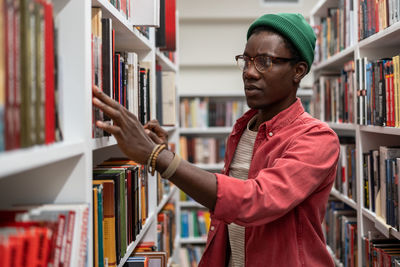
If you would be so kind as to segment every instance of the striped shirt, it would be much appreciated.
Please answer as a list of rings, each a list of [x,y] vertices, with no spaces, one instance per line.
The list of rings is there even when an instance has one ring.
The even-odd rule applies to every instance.
[[[253,123],[257,116],[254,116],[252,120],[250,120],[242,136],[241,137],[231,164],[229,176],[244,180],[248,179],[248,173],[252,157],[254,143],[258,132],[251,131],[249,126]],[[232,267],[240,267],[245,266],[245,246],[244,242],[245,238],[245,228],[234,223],[228,225],[229,236],[231,251],[231,256],[229,266]]]

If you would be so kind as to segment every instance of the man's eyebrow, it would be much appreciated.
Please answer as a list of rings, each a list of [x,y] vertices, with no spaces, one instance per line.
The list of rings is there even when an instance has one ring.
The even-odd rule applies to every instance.
[[[274,58],[279,58],[279,56],[269,55],[271,54],[265,53],[260,53],[262,54],[257,54],[253,57],[262,56],[268,56]],[[248,54],[244,52],[243,55],[246,56],[250,56]]]

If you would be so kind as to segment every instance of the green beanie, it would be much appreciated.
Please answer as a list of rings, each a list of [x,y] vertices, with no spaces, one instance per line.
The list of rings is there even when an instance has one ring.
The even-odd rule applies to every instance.
[[[247,41],[251,35],[253,30],[258,27],[267,26],[272,28],[285,37],[289,40],[299,52],[302,59],[308,64],[308,68],[307,72],[309,72],[314,59],[314,50],[315,46],[316,38],[315,34],[312,28],[304,18],[301,14],[287,13],[281,13],[277,14],[266,14],[260,17],[252,23],[248,30],[247,35]]]

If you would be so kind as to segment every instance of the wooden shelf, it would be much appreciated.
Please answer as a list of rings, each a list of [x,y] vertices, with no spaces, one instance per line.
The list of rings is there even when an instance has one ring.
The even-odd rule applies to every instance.
[[[334,188],[332,188],[331,193],[331,195],[337,198],[351,207],[356,210],[357,210],[357,203],[352,199],[344,195],[338,191]]]
[[[4,152],[0,153],[0,166],[4,166],[0,170],[0,178],[7,177],[7,176],[44,166],[60,161],[81,155],[85,152],[85,142],[79,142],[72,143],[64,142],[59,142],[49,145],[43,145],[26,148]]]
[[[392,135],[400,135],[400,128],[389,127],[375,126],[370,125],[366,126],[360,125],[360,131],[365,132],[377,133],[381,134]]]
[[[230,134],[232,130],[232,127],[206,127],[202,128],[180,128],[180,134],[184,135],[193,134],[205,135],[216,134]]]
[[[344,63],[345,63],[354,58],[354,52],[356,48],[356,46],[355,45],[345,49],[325,60],[321,62],[316,65],[312,66],[311,70],[315,72],[328,72],[337,71],[337,73],[340,73],[340,71],[343,67]]]
[[[178,67],[177,67],[175,63],[173,62],[168,58],[157,48],[156,53],[156,59],[159,65],[160,64],[162,67],[162,71],[170,71],[177,72]]]
[[[105,0],[92,0],[92,7],[102,7],[102,14],[104,18],[111,18],[113,21],[113,29],[115,29],[116,40],[116,45],[115,49],[122,51],[128,51],[128,52],[141,50],[152,51],[152,45],[149,40],[145,37],[136,29],[132,23],[123,16],[121,12],[116,9],[109,1]]]
[[[182,208],[205,208],[204,206],[194,201],[179,201],[179,206]]]

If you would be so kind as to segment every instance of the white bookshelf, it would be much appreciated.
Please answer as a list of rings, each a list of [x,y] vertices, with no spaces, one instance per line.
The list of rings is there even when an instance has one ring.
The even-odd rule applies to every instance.
[[[155,48],[155,29],[150,27],[150,38],[146,38],[134,27],[138,25],[159,25],[159,0],[132,0],[135,11],[133,18],[127,19],[107,0],[93,0],[89,1],[75,0],[53,0],[54,8],[55,25],[58,30],[57,54],[60,125],[63,135],[63,141],[48,145],[34,146],[29,148],[0,152],[0,208],[8,208],[16,204],[65,203],[84,203],[88,205],[90,210],[88,226],[87,259],[86,266],[93,266],[92,201],[92,170],[95,165],[110,157],[117,156],[123,156],[114,137],[104,137],[92,140],[92,94],[91,90],[92,80],[91,29],[91,7],[101,7],[103,17],[112,19],[113,28],[116,33],[115,37],[116,51],[132,51],[138,54],[139,60],[151,61],[151,83],[155,85],[155,61],[161,61],[166,70],[178,73],[178,64],[172,62]],[[128,256],[141,241],[153,241],[157,244],[157,214],[168,201],[175,201],[177,191],[176,187],[171,187],[171,191],[157,204],[156,179],[149,176],[149,216],[135,242],[130,244],[124,258],[118,266],[123,266]],[[178,143],[178,126],[165,127],[170,136],[170,141]],[[151,114],[155,115],[155,99],[151,105]],[[152,86],[151,96],[155,96],[155,86]]]
[[[369,230],[377,231],[387,238],[396,238],[400,240],[400,234],[396,229],[388,225],[371,210],[364,208],[363,189],[363,167],[362,163],[363,157],[363,153],[367,152],[371,149],[376,149],[382,145],[400,145],[400,128],[359,125],[355,123],[337,123],[327,122],[330,127],[340,136],[354,136],[356,141],[356,190],[357,197],[355,201],[342,194],[334,188],[330,194],[353,208],[357,213],[357,243],[358,267],[362,266],[364,251],[362,251],[362,236],[366,235]],[[377,33],[367,38],[360,41],[356,40],[354,44],[325,60],[313,66],[311,70],[314,80],[327,73],[339,73],[345,63],[350,60],[365,57],[373,60],[386,57],[392,57],[400,53],[399,47],[400,43],[400,21]],[[310,20],[313,25],[318,24],[321,18],[327,15],[327,9],[331,7],[338,7],[339,0],[320,0],[311,12]],[[350,34],[358,35],[357,31],[358,1],[353,0],[353,5],[355,13],[354,22],[355,27]],[[334,258],[336,266],[342,266],[338,259]],[[356,102],[354,101],[353,105],[356,113]],[[333,257],[333,252],[329,249]]]
[[[233,127],[206,127],[202,128],[180,128],[180,133],[183,135],[194,135],[192,134],[207,135],[225,134],[229,134],[231,132],[232,128]]]

